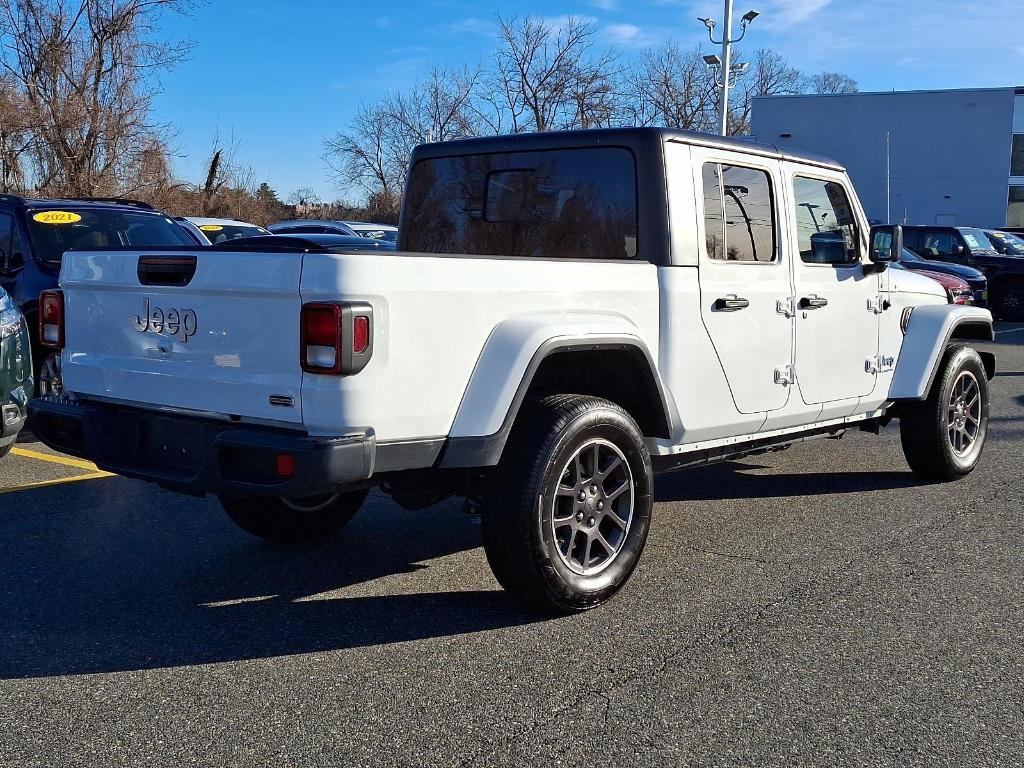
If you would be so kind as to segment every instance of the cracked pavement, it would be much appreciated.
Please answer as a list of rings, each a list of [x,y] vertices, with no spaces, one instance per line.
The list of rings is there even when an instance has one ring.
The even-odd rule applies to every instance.
[[[119,477],[0,494],[0,766],[331,766],[1024,765],[1020,733],[1024,680],[1020,660],[1024,644],[1024,479],[1024,331],[1001,327],[989,442],[979,471],[952,485],[917,485],[906,469],[895,425],[878,437],[858,432],[736,462],[658,478],[655,520],[643,559],[629,586],[607,606],[575,618],[545,619],[516,610],[497,589],[479,546],[479,529],[456,502],[410,514],[377,493],[341,535],[316,546],[286,547],[263,543],[235,529],[214,501],[180,497]]]

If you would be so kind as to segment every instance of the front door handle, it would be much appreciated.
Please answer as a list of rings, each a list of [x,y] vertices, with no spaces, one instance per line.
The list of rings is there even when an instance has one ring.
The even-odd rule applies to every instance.
[[[734,312],[748,307],[750,303],[748,299],[732,295],[729,296],[717,299],[714,303],[713,308],[716,311]]]
[[[821,308],[827,306],[828,302],[827,298],[817,296],[816,294],[800,298],[799,307],[802,310],[808,310]]]

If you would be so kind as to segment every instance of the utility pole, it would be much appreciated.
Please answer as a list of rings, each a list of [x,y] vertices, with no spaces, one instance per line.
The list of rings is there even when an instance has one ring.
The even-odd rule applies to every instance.
[[[709,67],[719,68],[721,72],[720,80],[716,80],[716,84],[722,89],[722,95],[720,101],[719,119],[720,123],[720,134],[725,137],[728,133],[728,100],[731,78],[734,73],[731,62],[731,46],[744,38],[749,25],[760,13],[755,10],[750,10],[741,17],[741,35],[737,38],[731,39],[732,23],[733,0],[725,0],[724,17],[724,33],[720,42],[714,39],[714,29],[716,22],[710,18],[698,18],[707,28],[710,41],[714,44],[720,44],[722,49],[721,57],[711,55],[703,57]],[[743,64],[734,74],[741,74],[746,71],[747,65]]]

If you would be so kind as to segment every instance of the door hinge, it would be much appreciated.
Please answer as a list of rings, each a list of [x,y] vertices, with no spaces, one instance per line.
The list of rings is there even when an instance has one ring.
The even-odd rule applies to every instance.
[[[774,374],[774,379],[775,383],[784,386],[788,386],[794,383],[796,378],[796,373],[793,365],[785,365],[775,369]]]
[[[776,312],[788,318],[796,316],[795,297],[791,296],[784,299],[777,300],[776,307]]]
[[[874,374],[892,371],[895,366],[895,357],[887,355],[876,355],[865,360],[865,371],[870,374]]]
[[[868,310],[876,314],[880,314],[889,308],[890,302],[881,295],[876,295],[876,296],[867,300],[867,306]]]

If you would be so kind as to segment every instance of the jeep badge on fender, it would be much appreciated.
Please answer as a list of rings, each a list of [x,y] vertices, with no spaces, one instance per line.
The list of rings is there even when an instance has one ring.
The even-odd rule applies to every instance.
[[[193,309],[187,309],[169,308],[165,309],[151,305],[149,298],[144,298],[142,314],[132,317],[133,326],[141,333],[150,332],[172,336],[185,344],[196,332],[198,327],[197,314]]]

